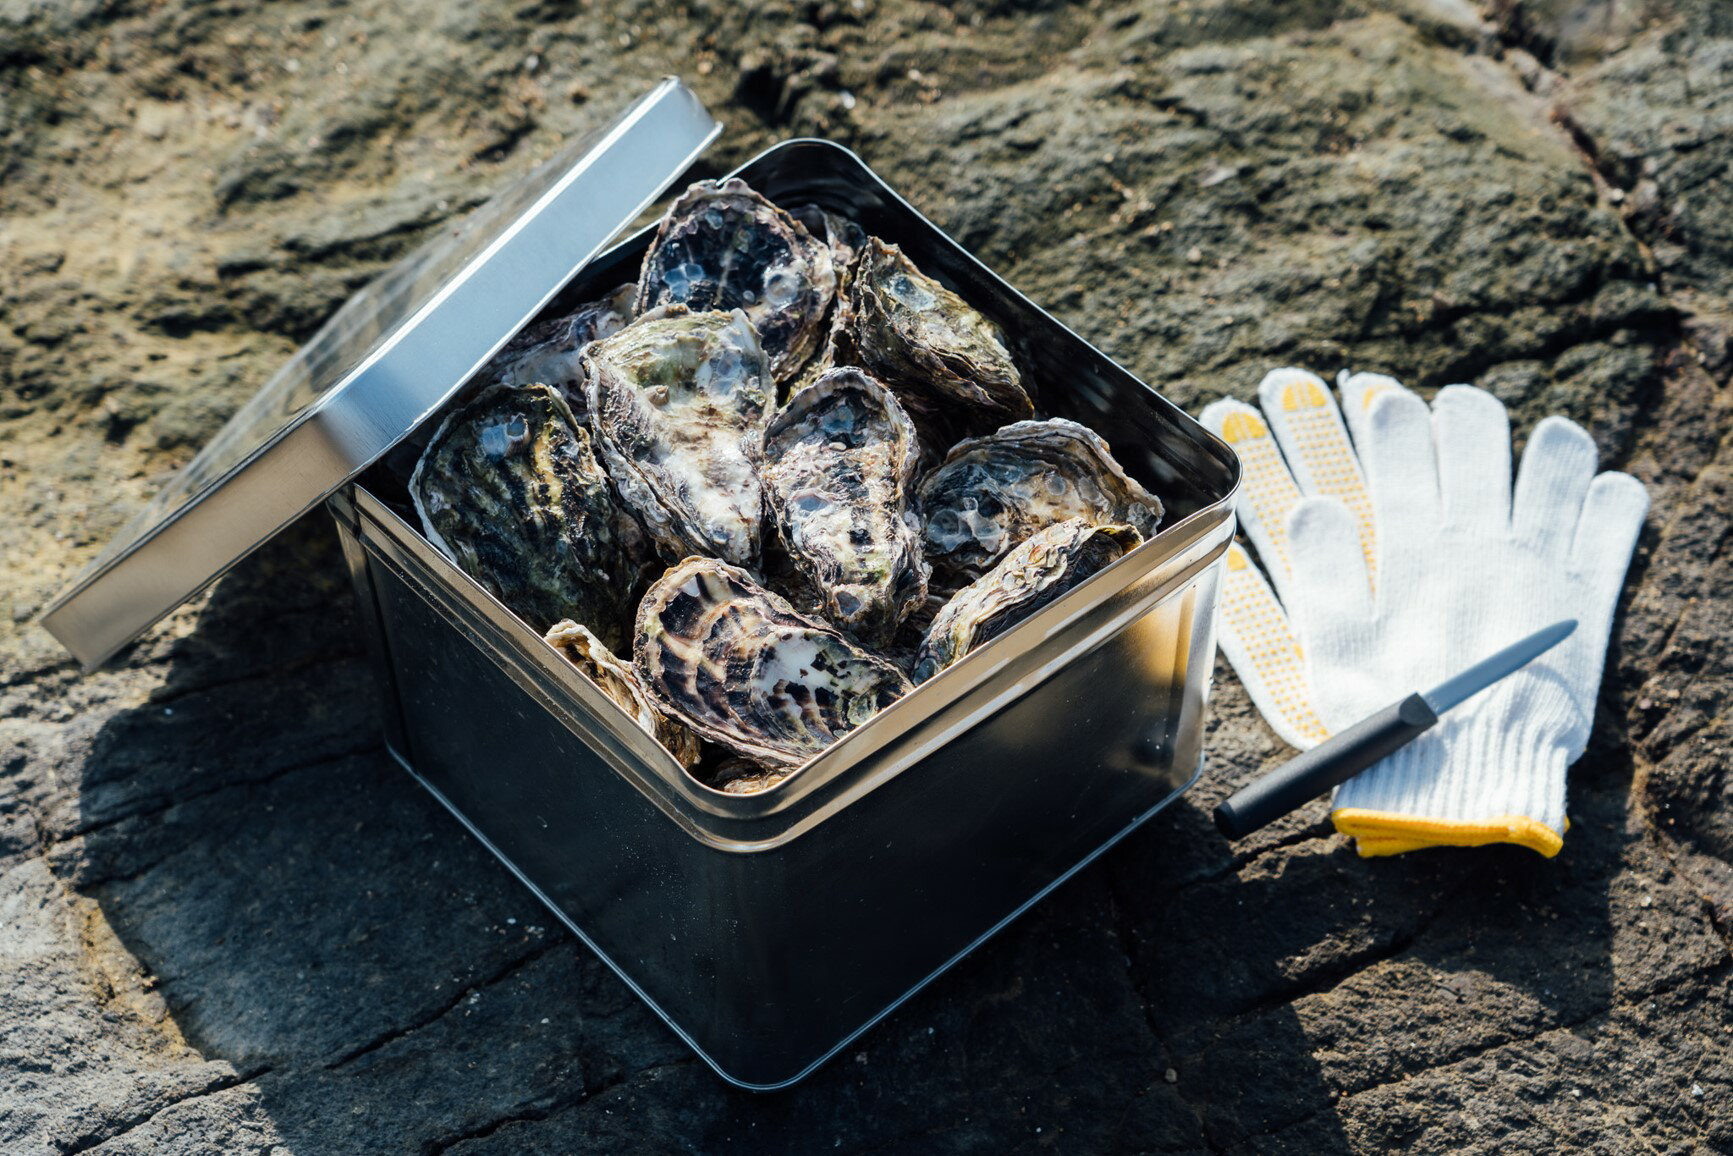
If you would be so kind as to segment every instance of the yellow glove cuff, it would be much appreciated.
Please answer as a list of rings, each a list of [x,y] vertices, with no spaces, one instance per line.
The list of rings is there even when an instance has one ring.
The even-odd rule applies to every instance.
[[[1525,816],[1507,815],[1479,821],[1440,820],[1357,808],[1341,808],[1332,811],[1332,819],[1337,830],[1356,839],[1358,853],[1363,857],[1388,856],[1434,846],[1479,846],[1500,843],[1508,843],[1527,847],[1550,859],[1562,850],[1562,836],[1545,824]]]

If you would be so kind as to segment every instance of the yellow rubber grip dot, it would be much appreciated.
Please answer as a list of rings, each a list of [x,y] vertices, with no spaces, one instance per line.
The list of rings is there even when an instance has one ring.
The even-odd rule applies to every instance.
[[[1221,434],[1222,439],[1231,445],[1268,436],[1268,429],[1259,417],[1250,413],[1236,412],[1227,416],[1222,425]]]

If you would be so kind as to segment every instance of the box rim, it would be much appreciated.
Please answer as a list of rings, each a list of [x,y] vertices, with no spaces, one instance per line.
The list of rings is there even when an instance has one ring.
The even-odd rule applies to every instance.
[[[1233,451],[1187,413],[1012,286],[895,191],[850,148],[822,138],[797,137],[771,144],[727,175],[743,175],[772,156],[795,148],[830,151],[987,279],[1015,304],[1036,314],[1147,393],[1228,471],[1232,483],[1218,499],[1161,528],[1141,545],[1009,631],[973,651],[800,766],[784,783],[752,795],[731,795],[699,782],[617,705],[543,641],[535,631],[435,548],[423,533],[367,489],[364,477],[352,480],[345,490],[360,501],[333,498],[332,505],[390,532],[391,537],[491,623],[508,647],[487,646],[497,664],[508,656],[520,685],[530,670],[542,677],[535,691],[545,704],[555,689],[613,732],[609,737],[639,765],[628,768],[609,763],[691,833],[715,845],[750,851],[776,847],[921,760],[906,756],[816,816],[806,816],[772,838],[721,839],[703,827],[706,820],[754,824],[790,814],[835,781],[984,688],[995,672],[1048,638],[1067,629],[1139,581],[1215,539],[1214,546],[1181,565],[1182,583],[1167,575],[1125,621],[1147,612],[1224,553],[1232,532],[1216,534],[1223,522],[1232,522],[1241,469]],[[986,707],[968,711],[969,724],[920,749],[922,755],[1033,689],[1030,685],[994,694]],[[628,235],[573,272],[562,293],[593,267],[638,244],[657,227],[654,222]],[[1110,630],[1096,628],[1049,666],[1071,663],[1124,628],[1119,622]],[[553,712],[587,743],[590,732],[563,703]],[[665,797],[670,787],[679,803]]]
[[[500,602],[431,545],[411,526],[357,481],[350,495],[330,499],[347,526],[376,560],[448,620],[457,619],[467,639],[585,745],[689,835],[716,850],[748,854],[772,851],[814,830],[870,792],[889,783],[983,719],[1006,708],[1045,681],[1047,671],[1071,664],[1118,635],[1127,625],[1190,588],[1204,571],[1220,562],[1231,539],[1232,513],[1201,526],[1198,535],[1125,578],[1121,591],[1153,575],[1165,563],[1177,563],[1156,585],[1040,662],[1037,673],[998,690],[930,738],[883,765],[873,764],[878,751],[895,745],[988,684],[999,668],[977,663],[978,678],[973,683],[952,682],[956,692],[942,703],[929,696],[920,706],[932,705],[926,719],[899,732],[879,726],[884,742],[843,762],[840,756],[821,767],[843,740],[822,752],[783,785],[752,795],[730,795],[698,782],[630,716]],[[1038,645],[1106,606],[1107,600],[1090,600],[1088,586],[1109,573],[1109,567],[1024,622],[1042,630]],[[937,681],[937,676],[856,729],[863,731]],[[424,573],[414,574],[392,551],[407,551]],[[872,774],[849,776],[862,768],[872,768]],[[429,579],[437,580],[445,589],[430,589]]]

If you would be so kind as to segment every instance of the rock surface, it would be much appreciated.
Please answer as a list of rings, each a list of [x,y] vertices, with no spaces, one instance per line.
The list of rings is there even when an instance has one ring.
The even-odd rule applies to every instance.
[[[1727,378],[1733,369],[1733,15],[1714,0],[1262,0],[682,2],[134,4],[0,2],[0,569],[0,1149],[7,1152],[1038,1151],[1726,1151],[1733,1147],[1733,651],[1733,455]],[[724,170],[776,139],[813,132],[842,139],[1009,279],[1186,406],[1251,389],[1270,364],[1382,369],[1424,388],[1470,380],[1501,395],[1524,430],[1546,411],[1575,416],[1656,498],[1619,621],[1593,745],[1571,776],[1572,831],[1556,861],[1508,848],[1360,862],[1313,807],[1238,847],[1214,836],[1208,806],[1286,753],[1221,669],[1202,786],[795,1091],[759,1098],[725,1088],[383,754],[353,609],[327,525],[315,516],[98,673],[81,675],[30,620],[37,609],[346,294],[424,236],[665,72],[687,76],[729,126],[700,176]]]

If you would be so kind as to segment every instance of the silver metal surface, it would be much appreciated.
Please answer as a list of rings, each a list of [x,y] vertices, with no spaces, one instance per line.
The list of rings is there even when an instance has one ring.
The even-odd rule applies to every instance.
[[[1190,778],[1060,874],[857,1027],[823,1053],[810,1060],[805,1067],[772,1083],[756,1083],[740,1078],[707,1050],[704,1042],[694,1037],[647,989],[507,855],[465,813],[394,751],[398,763],[447,809],[466,830],[489,850],[709,1067],[723,1079],[745,1090],[759,1092],[778,1091],[797,1084],[895,1011],[975,950],[1149,821],[1202,777],[1204,762],[1200,755]]]
[[[1047,606],[1028,620],[946,670],[839,740],[774,789],[749,796],[724,793],[695,780],[625,711],[365,487],[356,487],[333,502],[374,562],[461,630],[468,644],[485,652],[528,695],[693,838],[719,849],[748,853],[769,850],[811,830],[861,797],[1013,704],[1064,666],[1127,632],[1154,629],[1148,617],[1156,607],[1187,589],[1222,556],[1234,525],[1227,509],[1201,510]],[[1157,677],[1173,682],[1171,653],[1153,661]],[[1147,688],[1135,670],[1128,673],[1128,685]],[[1161,643],[1151,634],[1148,646],[1159,651]],[[1118,701],[1104,691],[1103,703]]]
[[[1167,502],[1170,521],[1143,546],[907,695],[772,789],[752,796],[724,795],[689,776],[626,714],[423,537],[404,483],[438,415],[329,502],[381,667],[389,746],[396,757],[727,1080],[763,1090],[794,1082],[1169,801],[1197,775],[1214,645],[1215,604],[1239,478],[1237,460],[1218,439],[999,279],[898,196],[849,151],[824,141],[790,141],[769,150],[735,172],[781,205],[816,205],[857,219],[994,319],[1010,337],[1045,410],[1103,432],[1126,468]],[[594,260],[543,313],[553,316],[633,276],[650,237],[643,231]]]
[[[1434,714],[1439,715],[1525,666],[1572,635],[1577,627],[1577,620],[1569,619],[1548,626],[1482,660],[1421,695]]]
[[[46,610],[41,621],[87,668],[97,665],[366,468],[432,413],[615,236],[656,199],[721,130],[691,91],[668,78],[598,136],[577,142],[536,173],[421,249],[349,301],[325,326]]]

